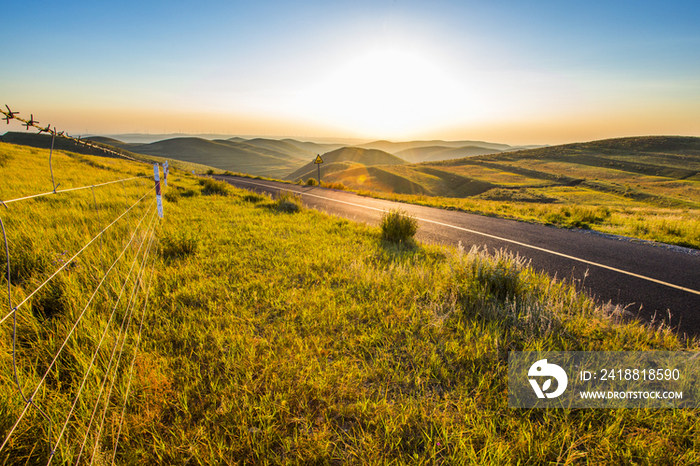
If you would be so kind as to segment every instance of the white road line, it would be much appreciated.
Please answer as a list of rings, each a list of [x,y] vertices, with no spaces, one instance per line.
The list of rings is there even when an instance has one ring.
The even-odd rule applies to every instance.
[[[513,240],[481,232],[465,228],[428,219],[416,217],[417,220],[424,222],[451,228],[462,231],[482,236],[536,250],[554,255],[616,272],[662,285],[694,294],[700,295],[700,291],[691,289],[638,274],[584,259]],[[236,178],[236,181],[253,185],[298,193],[304,195],[357,207],[383,212],[387,210],[331,198],[286,188],[245,181]]]

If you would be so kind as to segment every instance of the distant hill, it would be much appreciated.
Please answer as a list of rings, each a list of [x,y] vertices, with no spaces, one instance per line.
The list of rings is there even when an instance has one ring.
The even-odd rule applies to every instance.
[[[457,159],[467,157],[471,157],[481,155],[501,153],[503,151],[496,149],[492,149],[476,146],[467,146],[463,147],[449,149],[429,155],[424,161],[445,160]]]
[[[117,147],[124,145],[128,145],[128,143],[109,137],[97,136],[83,138],[97,143],[111,145]]]
[[[395,155],[411,162],[415,163],[427,161],[444,160],[503,152],[501,150],[476,146],[467,146],[455,148],[444,146],[427,146],[403,150],[395,153]]]
[[[312,160],[317,154],[314,152],[303,149],[296,145],[286,141],[270,139],[260,138],[245,140],[238,138],[227,139],[230,141],[248,144],[253,146],[298,158],[305,161]]]
[[[119,146],[134,152],[155,156],[208,165],[220,169],[257,175],[275,177],[281,177],[302,165],[304,161],[284,153],[242,142],[223,140],[216,140],[212,141],[199,138],[174,138],[147,144],[131,144]]]
[[[366,166],[383,165],[403,165],[409,162],[393,155],[380,150],[371,149],[367,149],[359,147],[343,147],[330,152],[326,153],[321,156],[324,162],[322,170],[328,165],[341,162],[347,162]],[[305,176],[309,173],[317,171],[316,164],[312,161],[287,176],[286,179],[291,180],[296,180]]]
[[[326,153],[345,146],[344,144],[317,143],[313,142],[305,142],[299,141],[292,139],[283,139],[282,141],[296,146],[302,149],[310,152],[316,155]]]
[[[502,151],[511,149],[511,146],[504,144],[492,143],[481,141],[471,141],[467,140],[461,141],[448,141],[438,140],[420,141],[398,142],[392,142],[384,140],[380,140],[360,145],[360,147],[377,149],[397,155],[398,152],[410,149],[435,146],[454,148],[469,146],[476,146],[491,149],[501,150]]]
[[[428,157],[433,154],[443,151],[451,149],[450,147],[446,146],[427,146],[423,147],[418,147],[407,149],[401,150],[395,153],[395,155],[408,161],[412,163],[418,163],[424,161]]]

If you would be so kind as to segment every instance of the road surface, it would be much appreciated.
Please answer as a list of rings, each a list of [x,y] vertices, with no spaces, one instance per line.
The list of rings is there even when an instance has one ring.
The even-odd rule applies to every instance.
[[[557,228],[442,209],[400,203],[360,196],[349,192],[223,175],[214,177],[241,188],[277,195],[281,191],[291,191],[301,194],[305,206],[356,221],[378,226],[383,212],[399,206],[419,219],[419,230],[415,238],[422,242],[456,246],[460,241],[467,251],[472,245],[487,246],[490,250],[504,248],[530,259],[533,267],[557,277],[582,280],[586,290],[600,302],[626,306],[628,311],[646,321],[652,318],[668,320],[669,312],[671,326],[688,335],[700,335],[700,254],[683,252],[681,248],[669,248],[594,234],[590,232]]]

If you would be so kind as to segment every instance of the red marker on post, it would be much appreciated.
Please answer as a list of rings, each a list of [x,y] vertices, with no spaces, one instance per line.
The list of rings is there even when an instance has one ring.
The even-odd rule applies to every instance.
[[[161,193],[160,178],[158,164],[154,162],[154,176],[156,196],[157,206],[159,217],[163,219],[163,209]]]

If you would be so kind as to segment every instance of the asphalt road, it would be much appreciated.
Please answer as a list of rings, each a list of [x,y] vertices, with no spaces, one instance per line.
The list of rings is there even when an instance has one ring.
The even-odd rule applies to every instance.
[[[598,235],[590,232],[562,229],[441,209],[406,204],[364,197],[348,192],[229,176],[214,176],[237,187],[275,195],[284,190],[300,193],[306,206],[356,221],[378,226],[383,212],[399,206],[419,219],[419,228],[416,238],[422,242],[457,246],[460,241],[467,251],[472,245],[488,246],[489,250],[504,248],[528,258],[535,269],[547,271],[553,277],[583,280],[583,287],[600,302],[627,305],[627,311],[646,321],[652,318],[668,320],[669,312],[671,326],[688,335],[700,335],[700,256],[674,249]]]

